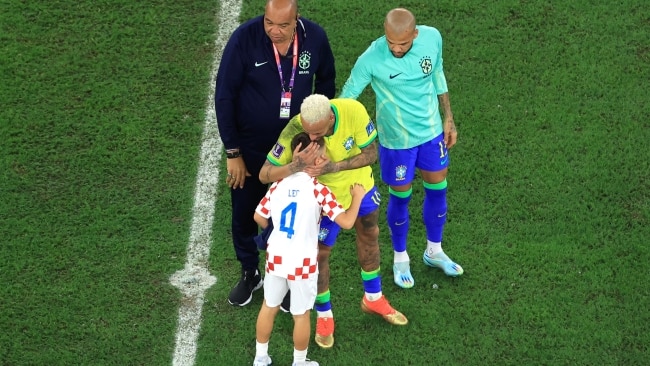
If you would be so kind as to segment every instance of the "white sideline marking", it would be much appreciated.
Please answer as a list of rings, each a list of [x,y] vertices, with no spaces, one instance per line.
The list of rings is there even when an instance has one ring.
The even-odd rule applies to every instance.
[[[195,363],[197,344],[201,323],[201,315],[205,292],[216,283],[216,278],[209,273],[208,264],[211,242],[211,230],[213,223],[222,146],[218,130],[214,109],[215,79],[224,47],[229,37],[239,24],[238,20],[241,9],[241,0],[222,0],[217,20],[218,30],[215,45],[216,52],[211,71],[209,95],[206,103],[205,120],[197,179],[196,182],[191,230],[187,250],[187,259],[183,270],[179,270],[170,277],[170,282],[182,292],[183,296],[179,310],[173,365],[178,366],[191,366]]]

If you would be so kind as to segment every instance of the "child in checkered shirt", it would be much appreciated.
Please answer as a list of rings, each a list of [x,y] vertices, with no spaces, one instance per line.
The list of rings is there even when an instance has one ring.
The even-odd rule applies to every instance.
[[[350,187],[352,203],[347,211],[337,202],[334,194],[316,179],[303,172],[298,172],[272,184],[265,196],[256,208],[254,219],[262,228],[266,228],[272,219],[273,228],[267,242],[264,287],[264,301],[258,316],[256,328],[256,360],[264,360],[269,364],[268,345],[275,318],[285,295],[290,289],[291,304],[290,308],[294,321],[294,363],[305,362],[311,332],[310,311],[313,307],[317,293],[318,263],[317,264],[319,225],[322,215],[326,215],[344,229],[351,229],[357,217],[361,202],[366,192],[362,185],[356,184]],[[291,149],[301,151],[313,143],[319,145],[321,157],[325,153],[324,142],[322,138],[317,141],[311,141],[308,134],[302,132],[293,137]],[[304,164],[308,165],[318,164],[319,157]]]

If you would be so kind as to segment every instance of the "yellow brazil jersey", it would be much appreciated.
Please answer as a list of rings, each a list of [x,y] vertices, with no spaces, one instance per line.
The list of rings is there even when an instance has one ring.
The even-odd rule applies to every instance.
[[[371,144],[377,136],[374,123],[370,118],[364,106],[358,101],[351,99],[331,99],[331,106],[335,116],[334,131],[332,135],[324,137],[326,148],[326,154],[331,161],[336,162],[346,160],[361,153],[361,149]],[[375,185],[371,166],[366,166],[357,169],[340,171],[335,173],[329,173],[318,177],[319,182],[328,186],[345,209],[348,209],[351,203],[350,186],[355,183],[361,183],[367,192]],[[304,131],[300,121],[300,115],[295,115],[284,129],[272,150],[268,153],[267,158],[271,163],[277,166],[286,165],[292,161],[291,139],[298,133]]]

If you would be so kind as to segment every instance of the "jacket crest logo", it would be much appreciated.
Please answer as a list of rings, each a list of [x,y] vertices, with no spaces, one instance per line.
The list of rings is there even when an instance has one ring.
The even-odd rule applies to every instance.
[[[311,65],[311,53],[308,51],[304,51],[299,55],[298,64],[300,68],[299,74],[309,74],[309,69]]]

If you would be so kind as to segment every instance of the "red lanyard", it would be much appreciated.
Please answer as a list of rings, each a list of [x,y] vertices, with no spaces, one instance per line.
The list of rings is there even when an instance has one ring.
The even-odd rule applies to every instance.
[[[294,84],[295,73],[297,64],[298,56],[298,39],[297,31],[294,35],[293,50],[293,60],[291,76],[289,86],[289,90],[287,91],[292,91]],[[282,70],[279,53],[274,43],[273,45],[274,53],[282,88],[282,91],[285,92],[285,90]]]

